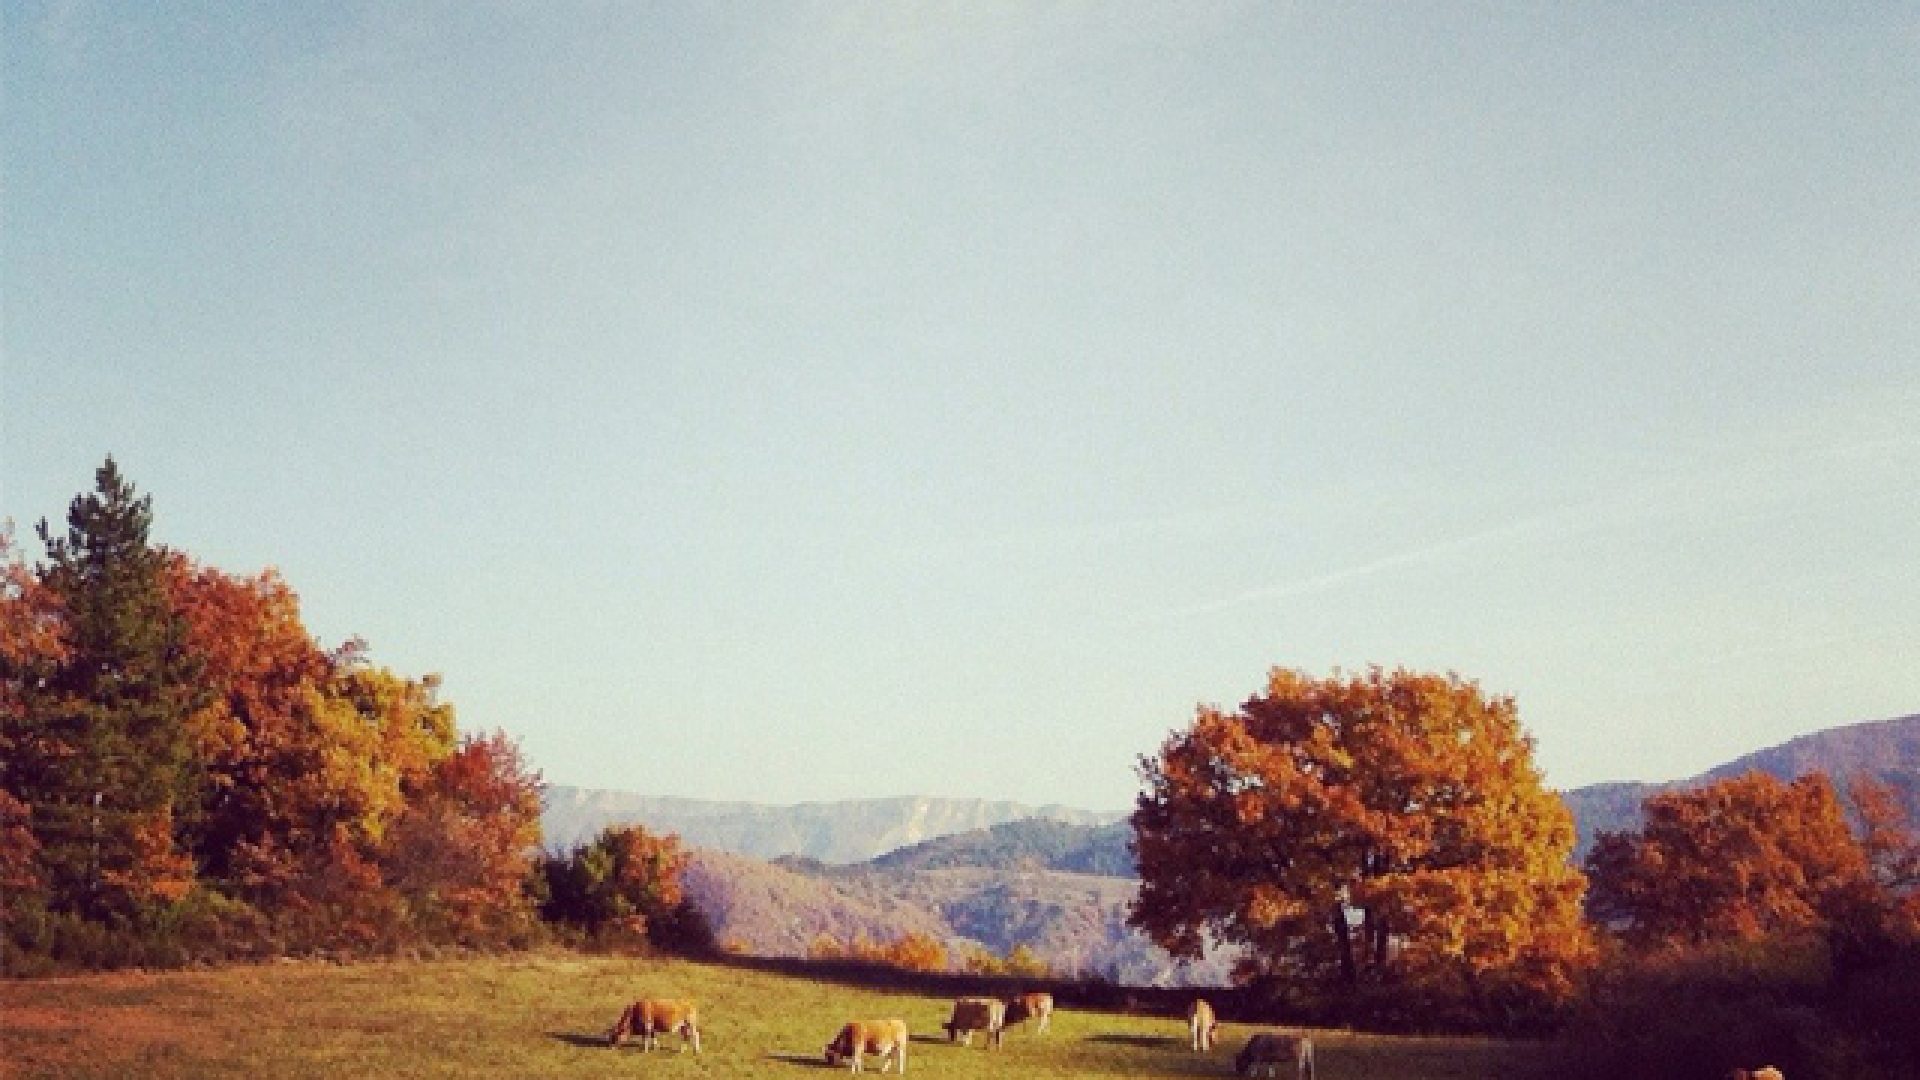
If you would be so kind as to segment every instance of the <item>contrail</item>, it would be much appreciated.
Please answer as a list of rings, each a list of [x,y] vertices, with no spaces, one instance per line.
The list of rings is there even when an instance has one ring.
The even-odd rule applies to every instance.
[[[1893,456],[1920,447],[1920,437],[1897,435],[1878,439],[1852,439],[1789,452],[1756,456],[1728,466],[1702,468],[1522,518],[1499,526],[1435,542],[1349,566],[1131,620],[1126,625],[1150,625],[1215,613],[1254,603],[1289,599],[1330,591],[1353,582],[1401,568],[1437,562],[1473,549],[1527,536],[1565,538],[1623,524],[1668,509],[1696,509],[1713,502],[1728,503],[1754,497],[1731,489],[1732,480],[1758,473],[1777,478],[1782,467],[1836,458]]]

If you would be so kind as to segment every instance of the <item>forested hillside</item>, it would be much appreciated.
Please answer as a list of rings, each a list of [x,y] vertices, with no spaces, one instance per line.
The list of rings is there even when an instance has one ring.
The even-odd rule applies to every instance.
[[[685,874],[686,895],[707,917],[719,940],[745,952],[767,955],[807,955],[825,937],[841,944],[857,940],[884,943],[919,933],[942,943],[958,957],[976,948],[1003,957],[1023,948],[1060,974],[1085,974],[1135,984],[1224,982],[1229,965],[1221,956],[1183,966],[1125,923],[1138,883],[1124,873],[1124,825],[1086,829],[1062,823],[1027,821],[936,840],[861,864],[841,867],[793,857],[774,863],[713,851],[695,852]],[[1104,867],[1099,872],[1075,872],[1073,866]],[[1053,850],[1052,859],[1037,856],[1036,849]]]

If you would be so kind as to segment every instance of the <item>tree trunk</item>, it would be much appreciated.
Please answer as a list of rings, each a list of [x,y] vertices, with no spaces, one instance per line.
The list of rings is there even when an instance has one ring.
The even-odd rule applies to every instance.
[[[1335,938],[1343,981],[1350,987],[1358,983],[1358,974],[1352,932],[1347,920],[1345,906],[1337,902],[1332,913],[1331,923]]]

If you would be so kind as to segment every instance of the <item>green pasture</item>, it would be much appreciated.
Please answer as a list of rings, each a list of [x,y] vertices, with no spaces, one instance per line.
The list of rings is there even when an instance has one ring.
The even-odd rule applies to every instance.
[[[338,965],[304,962],[167,973],[118,973],[0,983],[0,1077],[288,1077],[803,1077],[828,1075],[820,1051],[842,1022],[853,1017],[901,1016],[913,1033],[908,1074],[969,1080],[1232,1075],[1232,1056],[1253,1028],[1226,1023],[1219,1047],[1205,1057],[1188,1051],[1182,1018],[1060,1009],[1046,1036],[1015,1028],[998,1051],[949,1044],[940,1028],[950,998],[809,980],[738,965],[551,953],[524,956]],[[1338,1031],[1315,1031],[1321,1080],[1489,1080],[1545,1076],[1540,1047],[1488,1040],[1404,1038]],[[608,1047],[602,1037],[625,1001],[638,996],[694,997],[701,1006],[704,1054],[680,1053],[677,1035],[654,1053]]]

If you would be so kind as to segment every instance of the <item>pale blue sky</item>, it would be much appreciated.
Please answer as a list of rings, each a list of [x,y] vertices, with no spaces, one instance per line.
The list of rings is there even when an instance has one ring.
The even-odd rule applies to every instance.
[[[234,571],[280,566],[325,642],[357,633],[403,672],[441,671],[465,726],[511,731],[552,781],[688,796],[790,800],[918,793],[1125,806],[1134,762],[1202,701],[1237,702],[1274,666],[1452,668],[1517,697],[1552,783],[1679,776],[1810,729],[1920,710],[1920,11],[1912,4],[1543,5],[609,4],[124,5],[1,1],[0,516],[55,519],[109,451],[156,502],[159,538]]]

